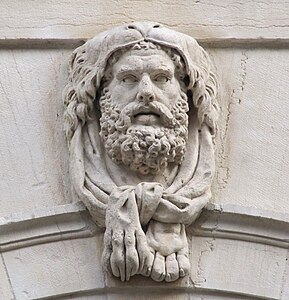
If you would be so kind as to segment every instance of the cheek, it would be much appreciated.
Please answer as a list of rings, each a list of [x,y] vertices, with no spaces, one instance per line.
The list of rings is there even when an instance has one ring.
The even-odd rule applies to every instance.
[[[136,87],[132,87],[124,85],[123,85],[120,83],[113,84],[113,83],[107,87],[109,88],[111,95],[112,99],[117,102],[118,106],[122,107],[128,104],[136,99],[137,89]]]
[[[166,98],[166,104],[169,105],[174,105],[178,100],[180,96],[181,90],[179,85],[178,83],[176,84],[171,84],[167,86],[167,87],[162,90],[162,93],[164,97],[165,100]]]

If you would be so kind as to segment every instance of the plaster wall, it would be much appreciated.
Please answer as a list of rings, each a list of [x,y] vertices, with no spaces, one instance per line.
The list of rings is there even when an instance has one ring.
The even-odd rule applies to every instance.
[[[184,1],[99,1],[73,2],[64,0],[39,2],[13,0],[0,2],[0,155],[1,159],[0,176],[0,299],[108,299],[195,299],[289,299],[288,243],[289,239],[288,169],[289,155],[288,88],[289,66],[289,1]],[[67,149],[62,128],[63,118],[62,91],[66,81],[69,56],[73,49],[89,38],[116,25],[139,20],[157,21],[174,29],[195,37],[210,54],[216,68],[220,85],[219,101],[221,107],[220,128],[216,138],[216,173],[213,188],[212,207],[207,210],[208,216],[200,219],[199,230],[191,231],[192,270],[190,278],[177,283],[164,285],[138,278],[124,285],[111,278],[104,278],[100,266],[102,232],[88,223],[89,218],[82,207],[75,206],[69,187]],[[207,220],[214,220],[214,211],[225,211],[231,217],[206,227]],[[220,230],[221,224],[234,226]],[[147,286],[151,287],[152,294],[147,294]],[[138,290],[143,292],[142,296],[135,296]]]

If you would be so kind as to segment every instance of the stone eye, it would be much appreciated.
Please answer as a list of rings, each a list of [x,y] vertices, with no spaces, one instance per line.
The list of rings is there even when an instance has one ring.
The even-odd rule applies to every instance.
[[[135,76],[131,75],[128,75],[122,78],[122,82],[129,84],[132,84],[137,82],[138,80]]]
[[[155,83],[156,82],[161,83],[166,83],[169,79],[166,75],[162,74],[159,75],[154,78]]]

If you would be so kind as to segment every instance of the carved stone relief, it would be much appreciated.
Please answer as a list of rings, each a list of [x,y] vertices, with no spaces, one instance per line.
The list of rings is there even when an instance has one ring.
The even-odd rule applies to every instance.
[[[149,276],[156,281],[175,281],[189,272],[188,244],[186,234],[186,226],[194,222],[211,197],[210,187],[214,171],[213,137],[216,131],[218,110],[216,99],[217,85],[208,56],[192,37],[174,31],[152,22],[143,22],[118,27],[103,33],[90,40],[74,51],[70,63],[69,81],[64,92],[66,134],[70,152],[70,174],[74,193],[87,207],[94,221],[100,226],[105,228],[103,262],[105,269],[124,281],[136,274]]]

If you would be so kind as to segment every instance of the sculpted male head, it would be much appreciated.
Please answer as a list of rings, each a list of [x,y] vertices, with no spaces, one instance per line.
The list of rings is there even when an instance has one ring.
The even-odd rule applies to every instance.
[[[207,54],[197,43],[192,37],[183,34],[169,29],[152,22],[143,22],[117,27],[103,33],[90,40],[80,47],[75,50],[70,61],[70,71],[69,82],[64,91],[64,102],[66,107],[65,114],[65,127],[68,140],[70,142],[79,124],[85,124],[88,119],[95,118],[95,103],[100,99],[97,97],[101,92],[105,78],[109,83],[112,78],[113,67],[120,58],[125,59],[134,54],[133,56],[142,56],[144,60],[146,56],[155,56],[160,55],[163,59],[167,58],[165,53],[172,59],[166,62],[171,65],[172,61],[176,70],[174,75],[176,78],[174,87],[181,85],[182,91],[191,95],[191,107],[197,108],[197,115],[200,125],[206,123],[212,134],[215,134],[218,109],[216,98],[217,85],[215,77],[212,71],[210,59]],[[143,49],[141,45],[147,44],[147,50]],[[141,55],[137,55],[138,50]],[[123,101],[127,97],[122,97]]]
[[[185,152],[187,136],[188,117],[186,113],[188,109],[187,95],[184,91],[186,87],[184,81],[185,76],[184,63],[179,55],[170,49],[164,50],[159,46],[149,42],[141,42],[126,50],[114,54],[109,60],[103,83],[103,88],[99,102],[101,113],[100,124],[101,128],[100,135],[110,158],[117,164],[124,164],[134,171],[144,174],[150,173],[155,174],[163,170],[170,163],[181,164]]]
[[[101,227],[106,227],[104,238],[103,265],[113,275],[125,280],[136,274],[148,276],[157,281],[173,281],[189,273],[189,253],[185,227],[195,221],[200,212],[211,196],[210,188],[214,170],[214,153],[212,137],[215,133],[218,110],[216,99],[217,86],[208,55],[192,37],[171,30],[153,22],[140,22],[111,29],[97,36],[75,50],[71,58],[69,81],[64,91],[65,115],[65,125],[70,154],[70,170],[71,180],[75,194],[87,207],[94,221]]]

